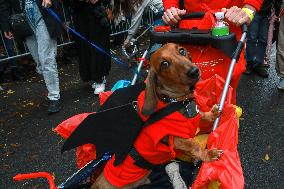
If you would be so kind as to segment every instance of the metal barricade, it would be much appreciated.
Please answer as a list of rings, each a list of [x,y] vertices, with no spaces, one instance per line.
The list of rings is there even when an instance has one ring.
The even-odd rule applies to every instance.
[[[0,31],[1,40],[0,43],[0,63],[10,60],[19,58],[30,54],[28,49],[26,45],[23,41],[17,41],[14,39],[10,40],[10,41],[4,37],[3,33]],[[129,19],[124,19],[126,20],[121,22],[117,25],[116,25],[112,22],[110,23],[111,27],[111,33],[110,35],[114,37],[118,35],[127,33],[128,30],[131,25],[131,20]],[[141,25],[139,26],[142,27],[146,27],[152,24],[154,20],[154,14],[152,10],[148,8],[146,8]],[[63,21],[67,24],[73,26],[73,22],[70,8],[62,4],[63,16]],[[72,38],[68,32],[63,32],[63,34],[60,38],[58,43],[58,47],[60,47],[72,44],[73,42]]]

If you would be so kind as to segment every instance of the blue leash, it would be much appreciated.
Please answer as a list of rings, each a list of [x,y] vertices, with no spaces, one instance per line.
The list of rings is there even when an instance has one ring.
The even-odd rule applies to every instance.
[[[93,42],[91,42],[84,36],[72,28],[63,23],[63,22],[57,14],[50,8],[46,8],[47,12],[57,20],[67,31],[72,33],[79,37],[80,38],[84,41],[91,45],[91,46],[95,48],[100,52],[110,57],[117,63],[123,66],[127,66],[128,65],[124,63],[118,58],[113,56],[102,48],[97,45]]]

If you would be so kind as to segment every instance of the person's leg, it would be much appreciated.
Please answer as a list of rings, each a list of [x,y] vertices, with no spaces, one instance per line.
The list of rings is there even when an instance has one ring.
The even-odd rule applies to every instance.
[[[259,76],[264,77],[268,77],[268,75],[269,75],[267,66],[264,65],[264,59],[267,45],[268,35],[268,31],[269,23],[268,16],[263,15],[265,16],[260,16],[260,19],[258,33],[258,40],[256,48],[255,61],[254,60],[255,65],[254,66],[254,70]]]
[[[33,35],[26,38],[26,44],[31,55],[36,64],[36,69],[37,73],[42,74],[42,70],[41,65],[39,60],[38,49],[38,45],[35,35]]]
[[[15,59],[11,59],[10,61],[9,59],[9,63],[11,70],[11,75],[13,80],[21,80],[22,78],[20,74],[19,73],[16,60]],[[7,50],[8,56],[11,57],[15,56],[14,45],[13,40],[11,39],[4,38],[4,42]]]
[[[35,29],[34,27],[35,36],[37,43],[37,49],[36,49],[38,53],[39,63],[46,86],[48,91],[48,95],[49,103],[48,112],[49,114],[58,112],[61,108],[59,102],[60,97],[59,82],[57,66],[56,60],[57,50],[57,41],[54,39],[50,38],[46,25],[36,4],[35,2],[34,4],[34,11]]]
[[[248,30],[246,46],[246,53],[247,69],[247,73],[250,73],[252,68],[253,67],[255,63],[254,64],[256,53],[256,48],[258,39],[258,35],[260,16],[257,14],[256,14],[252,22],[249,26]]]
[[[0,62],[0,84],[3,83],[7,82],[6,81],[4,78],[4,69],[3,62]],[[0,59],[5,57],[4,54],[3,55],[1,51],[0,53]],[[0,49],[2,52],[2,45],[3,45],[0,40]]]
[[[280,77],[280,81],[277,87],[281,90],[284,90],[284,17],[282,16],[280,20],[280,24],[278,36],[277,50],[276,57],[276,66],[275,66],[277,73]]]
[[[51,100],[59,100],[60,98],[58,73],[56,60],[57,48],[57,41],[53,39],[51,39],[48,32],[45,24],[43,19],[41,19],[37,26],[36,35],[37,40],[38,44],[38,50],[39,58],[42,69],[42,74],[44,78],[48,91],[48,99]]]

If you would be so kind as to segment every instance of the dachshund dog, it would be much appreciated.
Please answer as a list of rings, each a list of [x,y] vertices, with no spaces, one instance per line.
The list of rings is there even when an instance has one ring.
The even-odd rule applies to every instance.
[[[151,56],[150,63],[150,68],[147,79],[143,105],[140,109],[143,116],[149,116],[154,112],[159,100],[160,102],[165,98],[175,99],[178,101],[182,101],[188,99],[194,99],[194,93],[193,93],[195,85],[200,80],[200,72],[197,66],[193,64],[190,54],[186,50],[186,49],[176,44],[170,43],[166,43]],[[204,161],[214,161],[219,159],[223,151],[215,149],[210,150],[201,148],[199,144],[195,142],[193,138],[185,138],[170,134],[160,140],[161,143],[169,145],[171,143],[174,149],[183,152],[184,154],[192,159],[196,159]],[[113,186],[107,179],[103,172],[93,185],[91,189],[117,189],[121,188],[126,189],[130,189],[150,182],[147,178],[151,171],[150,171],[143,177],[135,182],[129,183],[121,187]],[[201,119],[211,122],[215,120],[219,114],[216,106],[214,106],[210,112],[199,112]],[[140,134],[136,140],[139,140]],[[173,139],[170,143],[170,138]],[[144,133],[144,130],[140,131]],[[125,165],[125,162],[121,163]]]

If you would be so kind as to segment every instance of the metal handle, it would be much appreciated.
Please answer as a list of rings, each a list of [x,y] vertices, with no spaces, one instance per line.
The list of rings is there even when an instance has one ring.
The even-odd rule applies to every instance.
[[[225,104],[226,99],[232,76],[235,65],[236,64],[238,60],[240,55],[243,48],[247,33],[247,26],[245,23],[242,27],[243,32],[240,40],[238,43],[237,47],[235,51],[229,68],[226,79],[224,87],[222,93],[219,107],[218,111],[221,112],[222,112],[223,108]],[[220,115],[214,122],[213,127],[213,131],[217,128],[220,121]]]
[[[182,15],[180,16],[182,20],[187,19],[194,19],[203,18],[205,14],[204,12],[191,12],[193,13],[188,13],[184,15]]]

